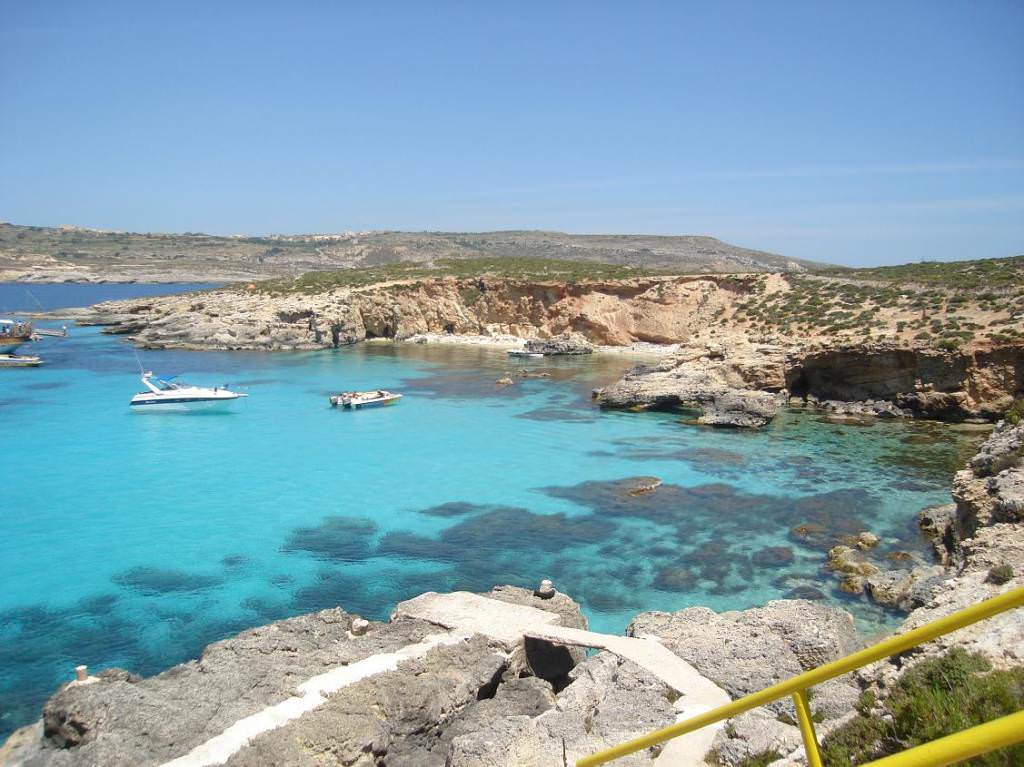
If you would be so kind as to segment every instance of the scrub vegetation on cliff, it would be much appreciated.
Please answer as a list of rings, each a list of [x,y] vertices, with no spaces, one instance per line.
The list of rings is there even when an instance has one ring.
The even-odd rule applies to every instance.
[[[761,331],[775,331],[787,335],[815,335],[846,336],[860,340],[872,336],[894,336],[900,340],[951,351],[976,339],[988,338],[1000,344],[1024,338],[1024,257],[1017,258],[950,264],[921,264],[874,269],[833,271],[832,276],[785,274],[772,286],[766,279],[745,299],[736,304],[736,319]],[[992,275],[992,282],[981,282],[977,274]],[[929,279],[917,280],[918,273],[924,273]],[[878,279],[879,272],[888,276]]]
[[[981,259],[971,261],[933,262],[928,261],[891,266],[860,268],[829,267],[816,269],[816,273],[829,276],[895,283],[913,283],[963,289],[1021,288],[1024,284],[1024,255],[1016,257]]]
[[[308,272],[297,277],[266,280],[254,283],[256,291],[273,295],[305,294],[311,295],[341,288],[355,288],[388,283],[416,283],[424,280],[445,277],[461,279],[491,278],[575,283],[585,281],[620,280],[664,274],[669,272],[622,265],[522,257],[446,258],[429,264],[411,263],[397,263],[366,268]]]
[[[863,693],[857,707],[857,716],[826,737],[822,745],[824,761],[828,767],[844,767],[863,763],[911,748],[1019,711],[1024,705],[1024,667],[996,671],[986,658],[957,648],[938,658],[924,661],[904,674],[898,681],[892,694],[879,706],[871,693]],[[1007,767],[1024,764],[1024,745],[1016,745],[963,763],[975,767]]]

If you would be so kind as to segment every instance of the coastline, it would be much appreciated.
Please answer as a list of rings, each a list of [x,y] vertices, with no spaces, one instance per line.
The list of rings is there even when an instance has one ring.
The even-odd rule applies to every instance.
[[[530,339],[512,335],[487,336],[472,334],[419,333],[402,339],[369,339],[364,343],[398,343],[488,347],[500,350],[523,349]],[[612,354],[651,358],[665,357],[678,353],[682,347],[680,343],[661,344],[645,342],[635,342],[625,345],[594,345],[592,353],[603,354]]]

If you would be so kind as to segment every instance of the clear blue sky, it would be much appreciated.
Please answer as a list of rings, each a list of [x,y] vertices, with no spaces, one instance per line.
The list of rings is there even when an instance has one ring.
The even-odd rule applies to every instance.
[[[301,2],[63,2],[0,0],[0,220],[41,225],[69,224],[140,231],[303,232],[374,228],[468,230],[538,228],[570,231],[705,234],[798,257],[857,264],[1024,254],[1024,1],[834,2]]]

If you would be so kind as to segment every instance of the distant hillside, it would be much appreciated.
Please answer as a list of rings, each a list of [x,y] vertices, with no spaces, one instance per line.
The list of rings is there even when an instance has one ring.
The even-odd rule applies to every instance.
[[[471,233],[377,231],[328,235],[219,236],[195,233],[173,234],[148,234],[102,231],[72,227],[49,228],[0,224],[0,280],[49,281],[226,281],[291,276],[310,271],[379,266],[408,262],[428,264],[440,259],[518,258],[598,262],[620,266],[669,270],[675,273],[718,273],[802,271],[823,265],[732,245],[708,236],[580,235],[539,231],[514,231]]]

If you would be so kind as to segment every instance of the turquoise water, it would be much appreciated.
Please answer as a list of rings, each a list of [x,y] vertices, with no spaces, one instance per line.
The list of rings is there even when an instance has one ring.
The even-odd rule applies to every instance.
[[[925,551],[913,525],[917,509],[947,500],[951,475],[978,437],[930,425],[881,422],[869,427],[839,426],[807,414],[787,414],[761,432],[713,430],[682,425],[677,414],[599,412],[589,401],[590,388],[615,379],[634,361],[616,356],[525,363],[553,375],[500,389],[493,382],[511,367],[500,351],[371,343],[335,351],[283,354],[139,351],[145,368],[202,384],[229,384],[251,395],[230,414],[137,414],[127,404],[139,385],[134,353],[122,340],[78,327],[68,339],[46,339],[34,350],[49,361],[45,368],[0,371],[0,455],[5,479],[0,514],[0,734],[38,717],[41,701],[81,663],[149,674],[193,656],[208,642],[274,619],[337,605],[373,618],[385,618],[395,602],[426,590],[485,589],[497,583],[533,586],[546,576],[582,602],[596,629],[620,632],[637,611],[703,604],[719,609],[743,608],[814,586],[832,601],[844,599],[820,571],[825,551],[840,534],[870,529],[887,538],[882,551]],[[352,413],[330,409],[327,396],[338,389],[387,386],[407,395],[397,407]],[[871,626],[895,620],[859,602],[843,602]],[[654,493],[630,494],[639,476],[655,476],[664,482]],[[790,533],[797,524],[809,527],[810,537]]]
[[[21,311],[26,312],[51,311],[64,308],[86,306],[105,301],[153,295],[163,295],[210,287],[210,284],[184,283],[156,284],[117,283],[101,284],[34,284],[0,283],[0,314]]]

